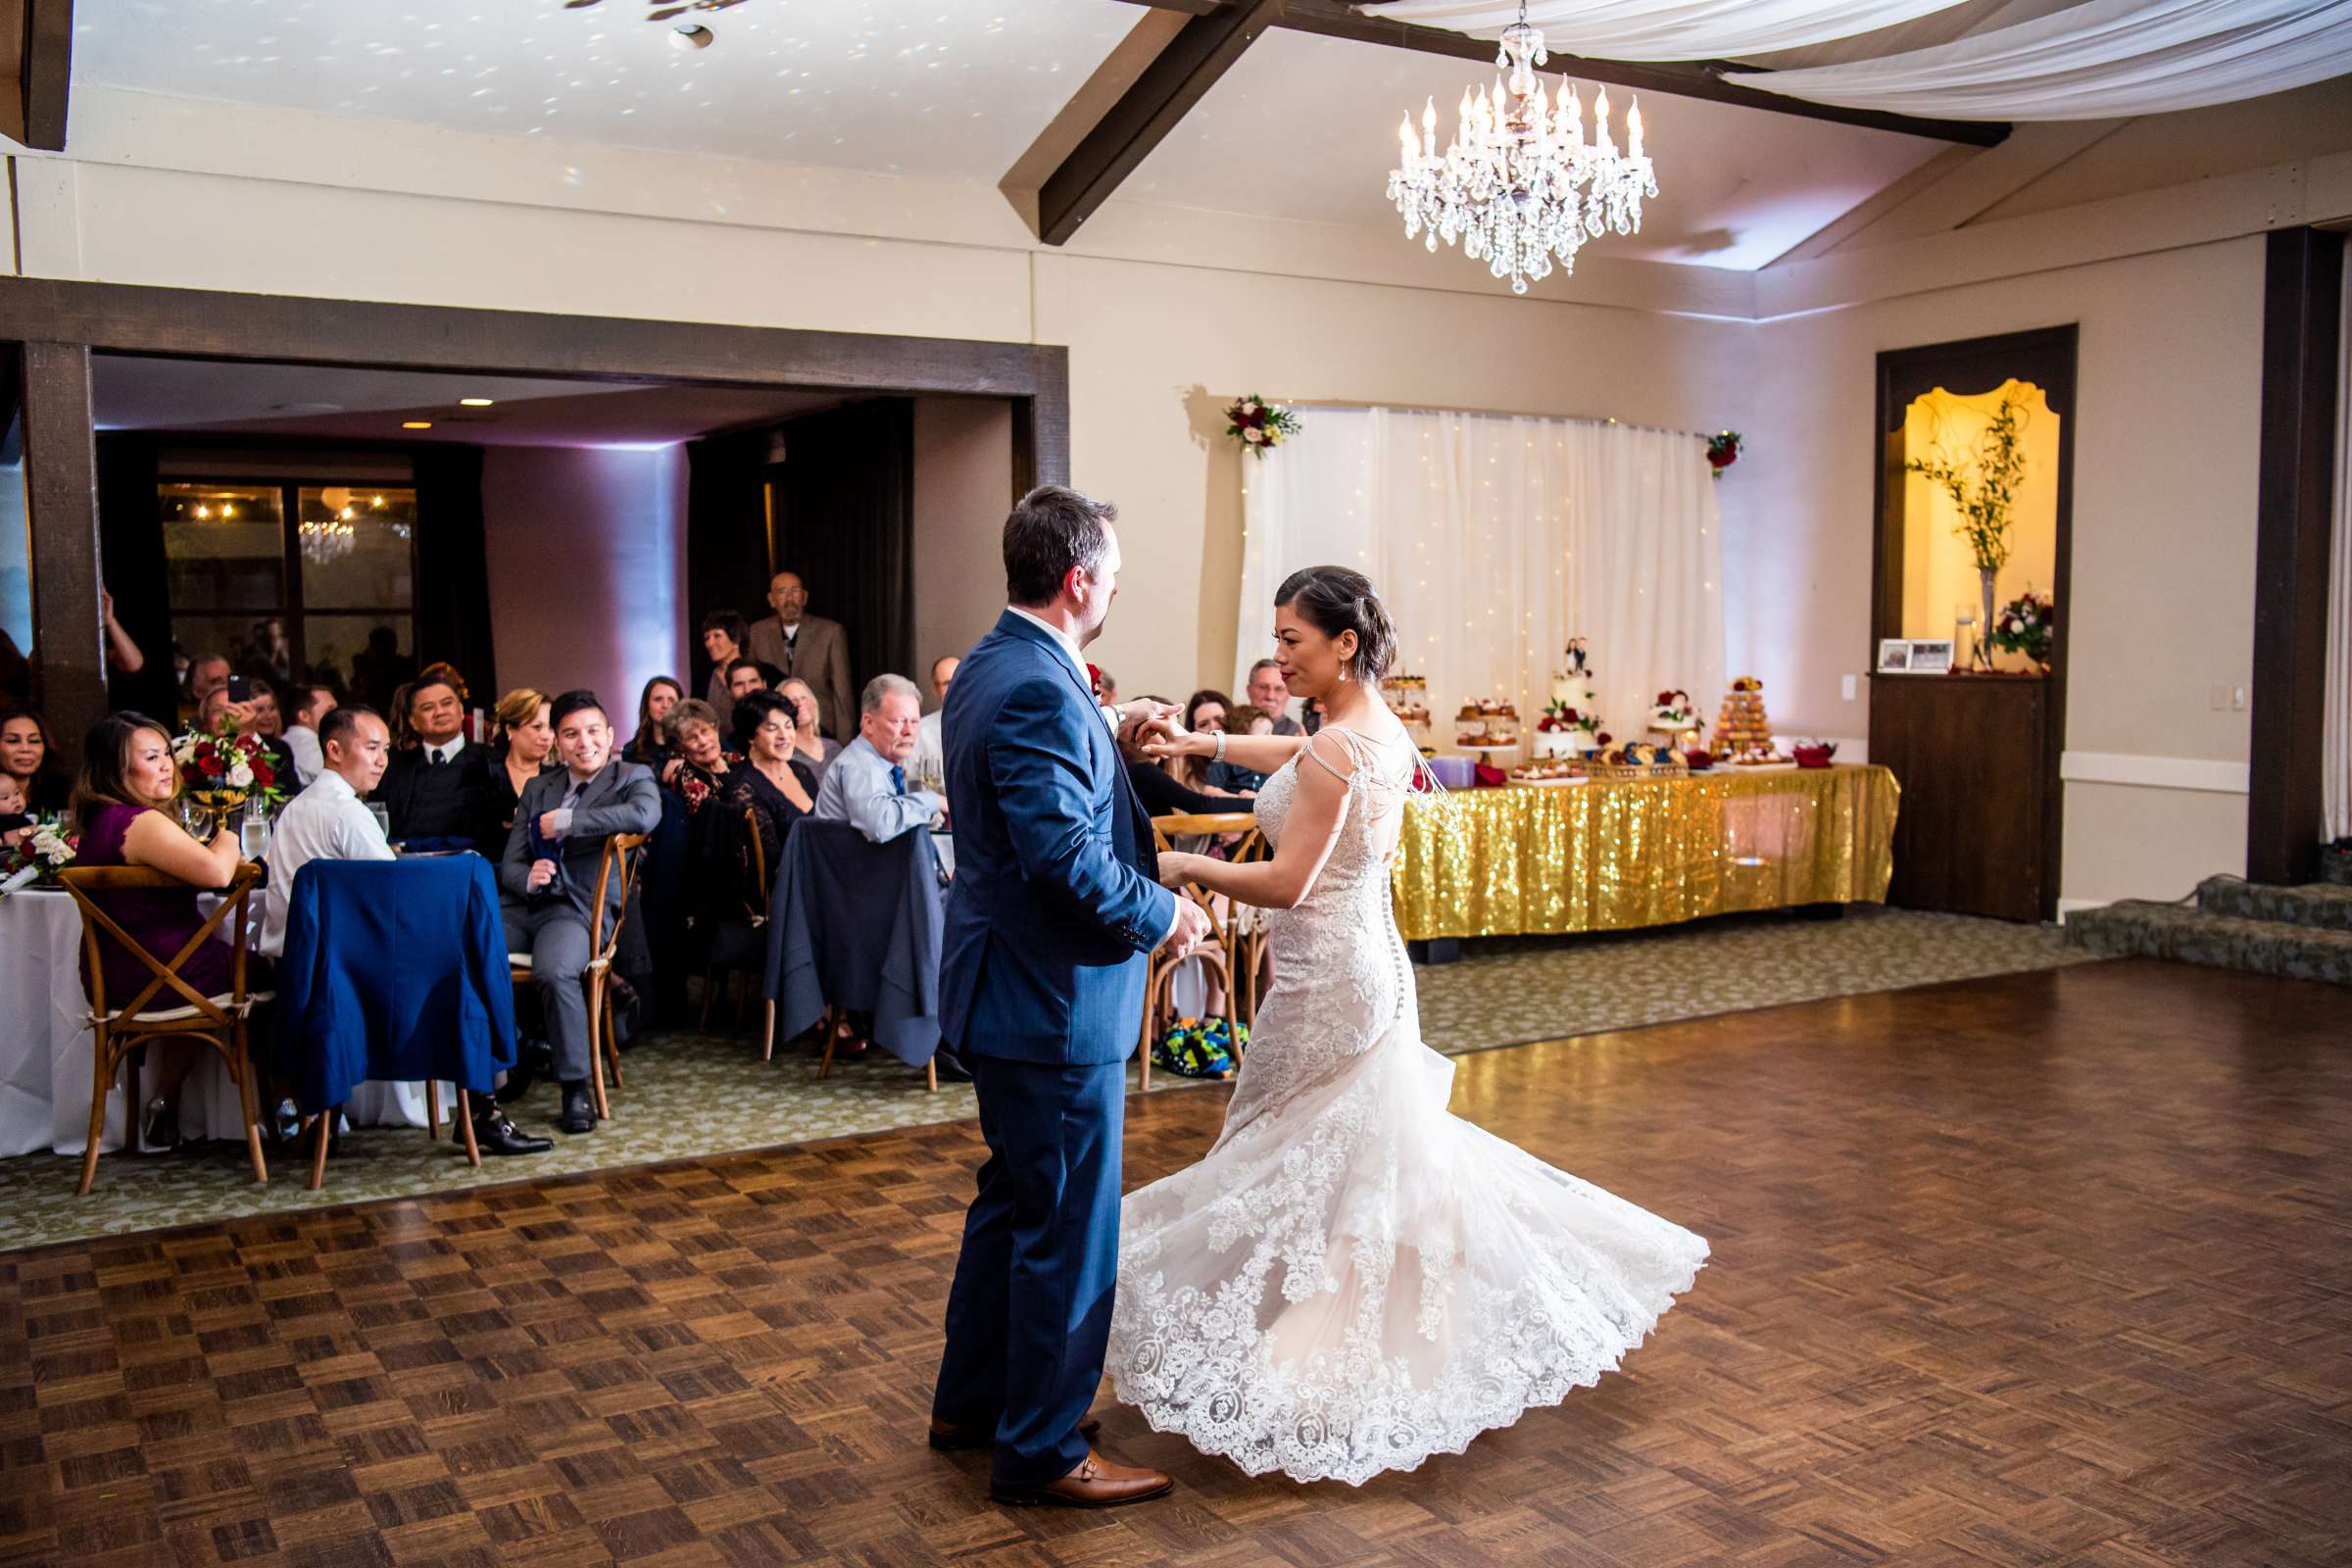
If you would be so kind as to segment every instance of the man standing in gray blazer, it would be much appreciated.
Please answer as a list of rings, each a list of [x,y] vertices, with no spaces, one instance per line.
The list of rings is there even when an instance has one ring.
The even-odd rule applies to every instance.
[[[772,577],[766,599],[774,613],[750,626],[747,648],[752,658],[808,683],[817,698],[821,731],[839,741],[845,738],[854,700],[845,628],[839,622],[807,613],[808,595],[799,575],[783,570]]]
[[[554,1071],[563,1092],[558,1127],[568,1135],[593,1132],[597,1115],[587,1086],[597,1043],[591,1038],[581,978],[592,956],[592,927],[599,867],[607,839],[615,834],[650,834],[661,820],[660,789],[648,767],[612,758],[612,732],[595,693],[577,689],[556,698],[550,711],[563,769],[545,772],[524,787],[499,871],[508,951],[531,956],[533,976],[552,1039]],[[607,929],[620,914],[618,887],[607,888]]]

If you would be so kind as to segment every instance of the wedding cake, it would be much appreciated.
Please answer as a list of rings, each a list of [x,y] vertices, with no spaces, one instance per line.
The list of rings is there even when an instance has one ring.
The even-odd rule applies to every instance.
[[[1533,742],[1534,756],[1540,759],[1574,759],[1597,748],[1600,723],[1585,638],[1570,639],[1565,651],[1566,669],[1552,673],[1548,703],[1539,720]]]

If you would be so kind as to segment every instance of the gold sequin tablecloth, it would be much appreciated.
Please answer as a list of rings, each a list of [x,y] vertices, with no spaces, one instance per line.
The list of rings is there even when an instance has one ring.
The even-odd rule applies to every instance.
[[[1840,766],[1820,769],[1714,770],[1686,778],[1472,790],[1409,802],[1394,882],[1398,924],[1407,939],[1620,930],[1672,924],[1718,914],[1827,903],[1884,902],[1891,872],[1891,836],[1901,791],[1885,766]]]

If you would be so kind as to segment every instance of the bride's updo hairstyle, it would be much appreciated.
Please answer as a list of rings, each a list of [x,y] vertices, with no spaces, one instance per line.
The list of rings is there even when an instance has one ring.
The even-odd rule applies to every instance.
[[[1276,608],[1288,608],[1330,639],[1351,630],[1357,636],[1357,649],[1346,671],[1357,681],[1376,682],[1388,673],[1395,660],[1396,632],[1392,619],[1365,575],[1334,564],[1301,568],[1285,579],[1276,596]]]

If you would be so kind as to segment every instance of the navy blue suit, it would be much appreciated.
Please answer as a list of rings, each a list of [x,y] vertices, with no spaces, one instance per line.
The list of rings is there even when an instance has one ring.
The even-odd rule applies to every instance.
[[[1125,1062],[1138,1037],[1149,955],[1175,919],[1175,898],[1157,884],[1151,826],[1084,678],[1051,634],[1007,612],[959,664],[944,712],[944,753],[957,861],[945,916],[940,986],[943,1036],[972,1068],[989,1157],[981,1169],[951,1297],[934,1414],[958,1426],[995,1426],[994,1480],[1018,1487],[1051,1483],[1078,1467],[1088,1448],[1076,1432],[1101,1379],[1116,1275]]]

